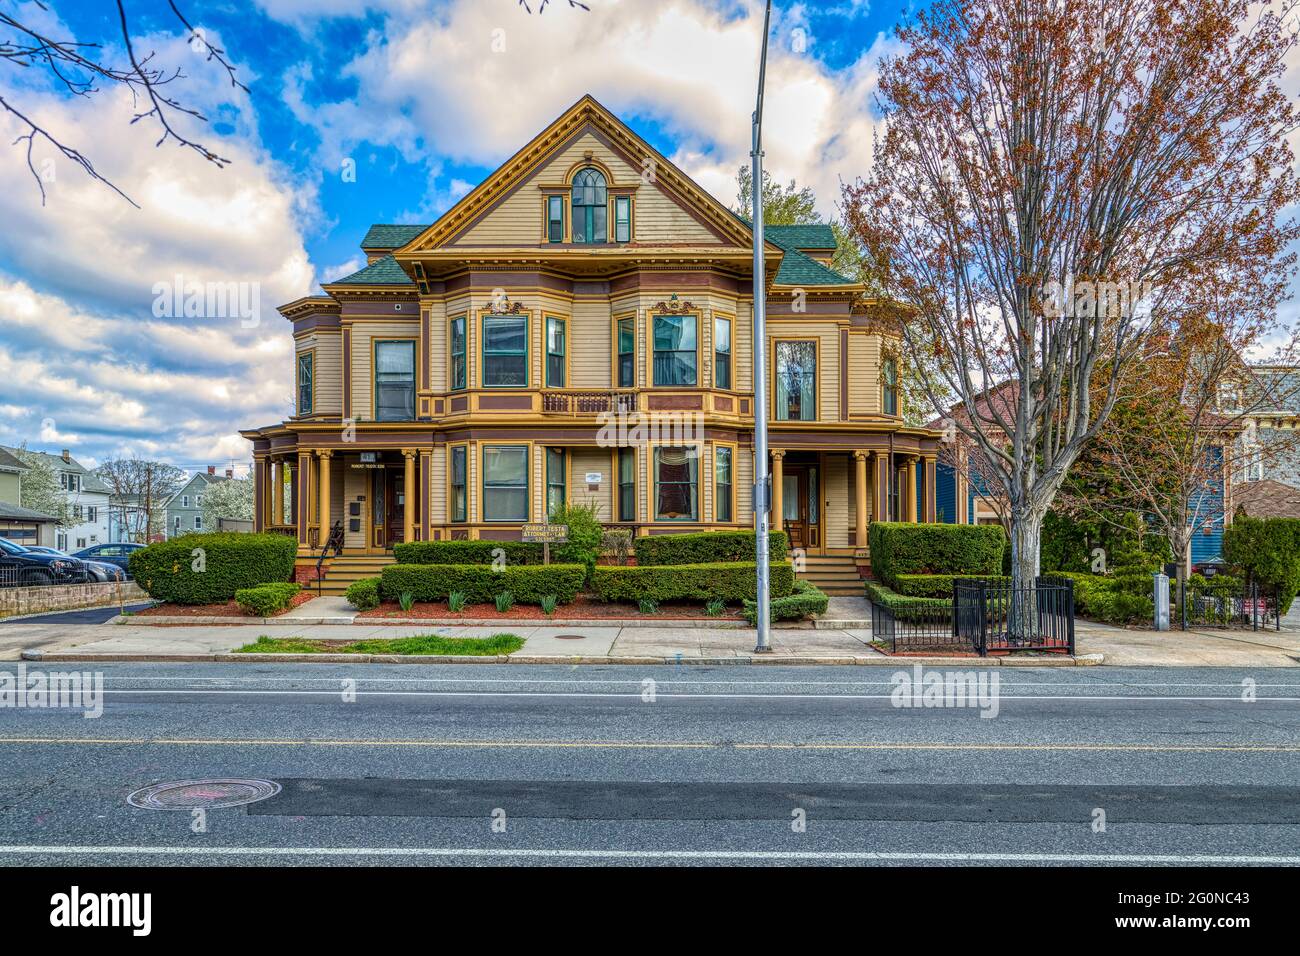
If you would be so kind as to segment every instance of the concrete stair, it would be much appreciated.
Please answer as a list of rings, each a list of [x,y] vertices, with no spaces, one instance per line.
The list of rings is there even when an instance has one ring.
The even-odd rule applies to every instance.
[[[349,585],[360,579],[379,576],[383,567],[394,563],[395,559],[390,555],[344,555],[326,559],[323,566],[324,578],[319,584],[319,593],[323,595],[343,595]],[[317,558],[298,558],[298,567],[315,568]],[[303,589],[318,592],[317,582],[313,581],[305,584]]]
[[[854,558],[850,555],[828,555],[824,556],[806,555],[804,569],[798,573],[798,577],[811,583],[829,595],[850,597],[863,595],[863,581],[859,575]]]

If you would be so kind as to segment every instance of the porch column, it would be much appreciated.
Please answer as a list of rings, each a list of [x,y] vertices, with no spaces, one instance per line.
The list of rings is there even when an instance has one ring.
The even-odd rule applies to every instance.
[[[310,536],[309,527],[312,514],[310,488],[310,478],[312,467],[312,454],[301,450],[298,454],[297,465],[295,472],[296,478],[297,531],[300,548],[310,548]]]
[[[924,522],[933,523],[937,521],[937,477],[936,473],[937,457],[932,455],[928,455],[923,458],[925,471],[924,478]]]
[[[772,530],[784,531],[783,509],[783,463],[784,451],[771,451],[772,513],[770,526]]]
[[[855,496],[856,511],[855,548],[862,549],[867,547],[868,536],[867,527],[868,523],[867,466],[868,452],[860,451],[854,453],[855,463]]]
[[[268,510],[267,512],[268,464],[265,457],[255,457],[254,488],[255,515],[254,520],[254,530],[261,533],[266,529]]]
[[[413,540],[415,522],[414,517],[414,509],[415,495],[417,490],[415,486],[415,463],[416,451],[412,449],[403,449],[402,453],[404,457],[404,495],[403,524],[403,541],[409,542]]]
[[[905,461],[903,487],[900,491],[900,497],[904,499],[901,504],[905,522],[917,523],[916,463],[916,456],[908,456]]]
[[[283,493],[284,483],[284,465],[278,458],[270,462],[270,486],[268,490],[270,521],[272,525],[283,525],[284,511]]]
[[[318,521],[320,532],[319,541],[323,546],[328,537],[331,525],[330,502],[330,472],[332,451],[325,450],[319,453],[319,488]]]
[[[888,451],[879,450],[874,452],[875,459],[874,494],[875,502],[873,516],[873,520],[884,521],[889,521],[889,462],[890,456]]]

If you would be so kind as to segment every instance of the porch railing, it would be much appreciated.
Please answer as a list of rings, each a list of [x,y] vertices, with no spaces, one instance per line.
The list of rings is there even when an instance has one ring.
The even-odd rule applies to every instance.
[[[542,412],[548,414],[558,414],[576,416],[585,416],[606,413],[615,414],[620,412],[629,413],[637,410],[636,392],[584,391],[544,391],[542,395]]]

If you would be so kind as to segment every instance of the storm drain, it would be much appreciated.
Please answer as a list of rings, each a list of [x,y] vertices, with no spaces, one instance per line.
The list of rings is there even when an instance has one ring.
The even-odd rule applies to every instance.
[[[577,634],[559,634],[561,635],[556,635],[554,639],[559,640],[583,640],[587,638],[583,635]]]
[[[211,779],[160,783],[136,791],[127,796],[128,803],[138,808],[157,810],[180,810],[228,808],[254,803],[276,795],[282,790],[280,784],[270,781],[251,779]]]

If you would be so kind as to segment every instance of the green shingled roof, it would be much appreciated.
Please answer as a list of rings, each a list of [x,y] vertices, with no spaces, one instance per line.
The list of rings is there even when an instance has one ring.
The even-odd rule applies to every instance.
[[[765,228],[765,237],[783,250],[782,262],[775,277],[776,284],[797,286],[853,284],[855,280],[838,273],[799,251],[800,244],[806,248],[829,248],[835,245],[831,226],[774,226]],[[821,238],[821,230],[830,235],[833,240],[827,245]],[[813,238],[811,242],[807,241],[805,234]]]
[[[394,258],[389,254],[351,275],[338,279],[328,285],[391,285],[414,286],[414,284]]]
[[[373,224],[369,229],[361,244],[362,249],[394,249],[405,245],[429,227],[428,225],[410,224]]]
[[[834,249],[838,244],[831,224],[803,224],[801,225],[770,225],[765,227],[765,235],[774,242],[784,247],[788,245],[800,249]]]

